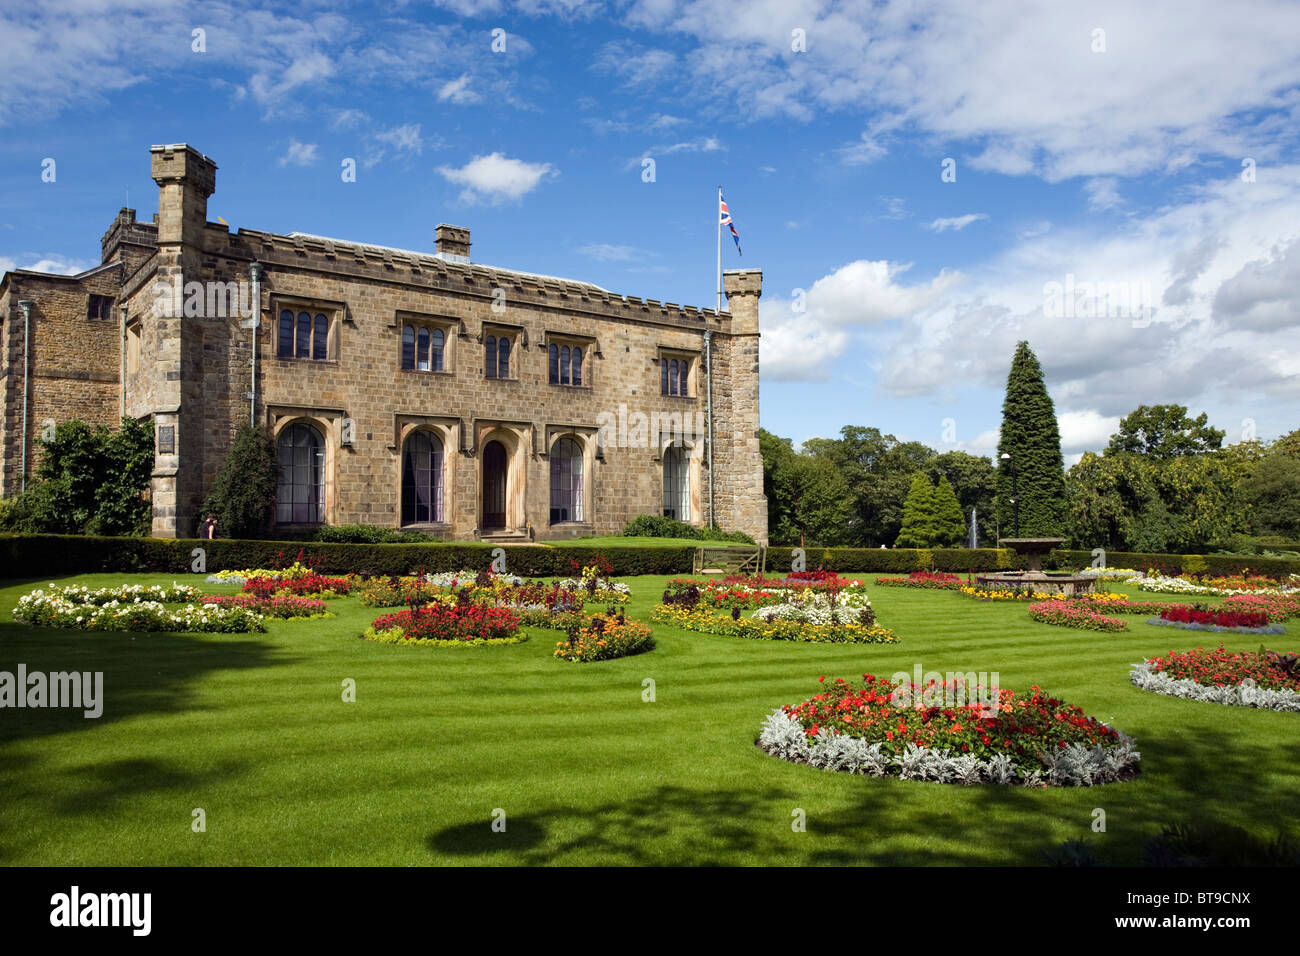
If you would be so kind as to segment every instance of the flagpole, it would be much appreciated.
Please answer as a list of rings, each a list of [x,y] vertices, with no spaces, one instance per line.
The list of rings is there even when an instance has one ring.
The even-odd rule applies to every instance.
[[[720,316],[721,309],[722,287],[721,253],[721,205],[722,201],[721,188],[719,185],[715,217],[717,225],[717,288],[716,311]]]

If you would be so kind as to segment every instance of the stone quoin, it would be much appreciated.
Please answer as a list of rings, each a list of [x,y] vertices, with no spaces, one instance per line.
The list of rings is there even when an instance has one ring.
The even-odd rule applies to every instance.
[[[37,468],[42,430],[73,418],[114,427],[125,416],[150,420],[171,442],[157,445],[150,492],[154,536],[193,537],[205,516],[199,511],[241,423],[264,424],[276,442],[281,471],[276,514],[282,528],[359,523],[429,531],[449,539],[524,540],[614,534],[639,513],[666,514],[696,524],[746,532],[765,545],[768,523],[759,446],[758,269],[724,273],[728,312],[615,294],[589,283],[473,263],[469,229],[438,224],[432,254],[296,233],[280,234],[208,222],[207,204],[216,187],[216,162],[186,144],[152,147],[150,171],[159,188],[159,213],[148,224],[123,207],[101,240],[101,265],[72,277],[14,269],[1,278],[0,495],[13,496]],[[600,425],[640,417],[650,430],[636,441],[618,439],[628,430]]]

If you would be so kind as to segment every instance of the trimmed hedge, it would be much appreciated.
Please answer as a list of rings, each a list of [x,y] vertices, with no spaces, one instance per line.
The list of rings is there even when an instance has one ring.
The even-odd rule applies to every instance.
[[[1289,574],[1300,573],[1300,559],[1249,557],[1237,555],[1188,555],[1107,551],[1105,555],[1107,567],[1122,568],[1143,571],[1154,568],[1171,575],[1192,575],[1225,576],[1248,572],[1283,579]],[[1093,559],[1090,551],[1061,549],[1051,552],[1045,562],[1046,566],[1057,569],[1080,569],[1090,567]]]
[[[97,571],[191,573],[192,550],[206,548],[206,573],[291,563],[299,552],[321,559],[321,571],[328,573],[367,572],[379,575],[408,574],[421,569],[430,572],[488,568],[495,545],[482,543],[358,544],[229,539],[202,540],[96,536],[0,534],[0,577],[36,578]],[[583,566],[598,553],[610,561],[617,576],[689,574],[693,568],[693,546],[599,546],[530,544],[505,547],[507,572],[528,576],[569,575],[573,559]],[[806,568],[861,573],[908,573],[918,569],[964,573],[1024,567],[1022,557],[1007,549],[923,549],[805,548]],[[1248,571],[1278,577],[1300,572],[1300,560],[1256,557],[1106,552],[1107,566],[1143,570],[1154,567],[1171,574],[1190,573],[1225,575]],[[1058,550],[1050,553],[1043,564],[1050,569],[1078,569],[1091,566],[1091,551]],[[772,547],[767,552],[768,573],[775,576],[791,568],[793,549]]]
[[[281,541],[226,539],[203,540],[57,535],[0,535],[0,577],[40,577],[102,571],[192,573],[193,548],[206,549],[206,573],[292,563],[301,549],[306,557],[320,558],[323,573],[367,572],[377,575],[404,575],[420,570],[432,572],[488,568],[495,545],[475,543],[382,544],[288,543]],[[615,575],[680,574],[691,572],[694,549],[688,546],[616,547],[551,546],[534,544],[505,547],[507,572],[527,576],[552,576],[572,573],[571,560],[584,566],[593,555],[602,554],[613,564]]]

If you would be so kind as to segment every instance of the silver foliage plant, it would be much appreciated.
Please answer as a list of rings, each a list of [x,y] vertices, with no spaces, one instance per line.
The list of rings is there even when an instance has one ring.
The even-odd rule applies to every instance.
[[[903,752],[892,757],[884,752],[881,744],[839,733],[824,726],[810,742],[801,723],[778,708],[766,717],[757,742],[767,754],[794,762],[806,763],[816,768],[879,777],[895,775],[902,779],[969,785],[985,783],[1034,787],[1051,786],[1089,786],[1117,781],[1125,770],[1136,766],[1141,757],[1132,739],[1120,732],[1120,743],[1112,747],[1073,745],[1044,753],[1045,769],[1020,767],[1007,754],[996,754],[985,760],[970,754],[952,756],[947,749],[937,751],[910,743]]]
[[[1130,675],[1131,682],[1141,689],[1183,699],[1222,704],[1226,706],[1241,706],[1295,712],[1300,712],[1300,693],[1289,690],[1274,690],[1261,687],[1249,681],[1241,684],[1219,687],[1201,684],[1190,679],[1173,677],[1156,669],[1151,659],[1134,665]]]

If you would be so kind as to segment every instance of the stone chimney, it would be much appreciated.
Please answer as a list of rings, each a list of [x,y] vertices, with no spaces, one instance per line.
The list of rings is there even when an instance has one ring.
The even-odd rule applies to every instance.
[[[468,228],[443,223],[437,225],[435,236],[436,252],[437,256],[448,261],[469,263],[470,232]]]

